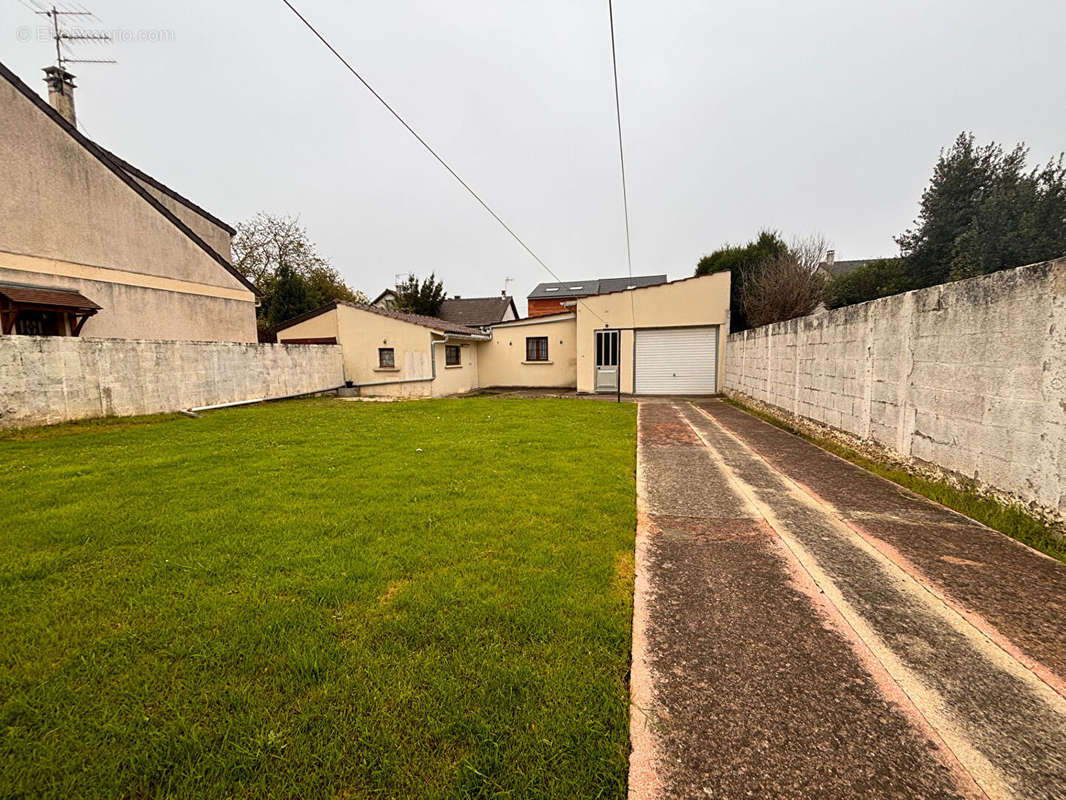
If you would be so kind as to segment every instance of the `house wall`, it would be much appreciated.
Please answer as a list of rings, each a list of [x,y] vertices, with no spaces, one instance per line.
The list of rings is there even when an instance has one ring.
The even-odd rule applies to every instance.
[[[386,385],[364,386],[359,393],[366,396],[414,397],[440,396],[468,392],[478,387],[478,349],[473,343],[451,342],[461,346],[462,366],[449,368],[445,364],[444,343],[431,344],[435,336],[428,328],[344,305],[334,309],[280,331],[278,339],[336,336],[342,352],[345,379],[358,384],[390,382]],[[396,367],[392,369],[378,368],[378,351],[379,347],[393,347]],[[433,374],[431,356],[436,358],[436,380],[429,380]],[[416,382],[404,382],[412,379],[428,379]]]
[[[154,414],[202,406],[333,388],[344,382],[339,346],[297,345],[20,336],[1,336],[0,341],[0,428],[40,425],[92,417]]]
[[[76,290],[103,307],[85,323],[80,335],[101,338],[144,338],[194,341],[199,340],[245,342],[256,340],[248,331],[249,316],[254,327],[254,304],[246,299],[250,293],[179,281],[172,281],[131,273],[116,281],[115,271],[64,262],[0,253],[0,280]],[[176,285],[179,290],[159,289],[155,285]]]
[[[136,175],[127,172],[127,174],[176,216],[180,219],[202,239],[232,264],[232,235],[226,230],[220,227],[210,220]]]
[[[461,365],[457,367],[449,367],[445,365],[445,342],[436,342],[434,346],[437,374],[437,379],[431,385],[432,396],[443,396],[466,393],[479,388],[479,343],[461,342],[449,342],[460,346]]]
[[[0,261],[4,280],[77,289],[104,307],[83,329],[83,335],[127,336],[148,339],[174,337],[203,340],[256,341],[254,294],[7,81],[0,82]],[[104,292],[99,284],[115,284],[113,292]]]
[[[337,338],[337,343],[341,344],[338,327],[338,309],[332,309],[291,327],[282,330],[277,333],[277,340],[280,345],[290,339],[313,338],[325,338],[332,337]]]
[[[723,386],[728,328],[730,291],[730,273],[723,272],[654,286],[584,298],[578,303],[576,332],[577,344],[577,391],[594,392],[595,352],[595,331],[609,325],[613,328],[651,328],[719,325],[718,384]],[[621,392],[633,392],[634,362],[634,335],[632,330],[622,330],[620,347],[621,359]]]
[[[477,344],[479,379],[481,387],[504,386],[574,388],[576,384],[576,316],[572,314],[564,318],[531,320],[515,324],[493,326],[493,340]],[[547,336],[549,340],[549,363],[525,363],[527,336]]]
[[[358,384],[405,380],[431,377],[430,346],[431,332],[423,327],[340,304],[336,310],[339,322],[338,339],[342,347],[346,379]],[[433,390],[428,381],[424,383],[398,384],[367,389],[360,394],[406,397],[429,396]],[[390,347],[394,349],[395,369],[378,368],[378,347]]]
[[[729,393],[762,402],[787,415],[825,425],[862,441],[874,442],[905,461],[931,465],[1066,517],[1066,258],[890,297],[734,334],[728,339],[725,387]]]

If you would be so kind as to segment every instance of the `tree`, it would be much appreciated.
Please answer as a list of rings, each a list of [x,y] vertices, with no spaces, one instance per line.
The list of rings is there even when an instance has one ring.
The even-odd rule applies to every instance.
[[[297,274],[289,264],[283,261],[279,266],[273,281],[271,294],[265,298],[260,307],[266,319],[275,325],[316,307],[309,299],[306,280]]]
[[[741,302],[747,322],[755,327],[806,315],[812,312],[821,301],[826,280],[819,267],[826,254],[826,242],[818,236],[795,240],[784,252],[764,259],[748,272],[742,289]]]
[[[396,300],[396,309],[403,312],[433,317],[438,316],[442,304],[446,297],[442,282],[435,280],[435,273],[431,273],[429,277],[421,281],[413,274],[409,274],[404,282],[395,284]]]
[[[931,179],[922,196],[919,215],[914,228],[904,232],[896,239],[907,262],[908,288],[919,288],[1066,255],[1066,174],[1062,155],[1042,167],[1026,171],[1029,150],[1023,142],[1007,153],[997,142],[978,147],[972,133],[961,133],[949,150],[941,152]]]
[[[905,291],[909,285],[909,277],[906,271],[905,260],[898,258],[888,258],[870,261],[862,266],[842,275],[831,278],[825,286],[824,301],[827,307],[832,308],[858,303]]]
[[[238,224],[232,247],[234,266],[258,286],[264,294],[257,315],[261,340],[272,341],[270,330],[279,323],[336,299],[366,303],[366,295],[348,287],[330,262],[318,254],[306,231],[295,217],[276,216],[261,212],[252,219]]]
[[[732,331],[744,330],[750,326],[744,311],[742,299],[747,278],[761,264],[788,253],[788,246],[775,231],[762,230],[756,239],[743,246],[726,245],[699,260],[695,272],[696,276],[706,275],[727,270],[731,271],[730,327]]]

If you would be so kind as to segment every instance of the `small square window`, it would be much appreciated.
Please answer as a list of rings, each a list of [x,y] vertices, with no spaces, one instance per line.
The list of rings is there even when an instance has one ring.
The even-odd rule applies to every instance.
[[[379,368],[395,368],[395,363],[394,348],[378,348],[379,364]]]
[[[460,346],[454,345],[445,345],[445,362],[446,366],[461,366],[461,351]]]
[[[526,361],[548,361],[548,337],[526,337]]]

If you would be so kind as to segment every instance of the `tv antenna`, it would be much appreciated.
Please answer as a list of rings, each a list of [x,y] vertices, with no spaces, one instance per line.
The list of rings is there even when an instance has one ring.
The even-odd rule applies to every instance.
[[[70,58],[64,54],[64,49],[71,50],[70,42],[78,41],[111,42],[111,36],[105,33],[92,33],[79,30],[71,32],[63,28],[61,24],[61,18],[68,16],[77,16],[90,17],[99,20],[92,12],[84,9],[78,10],[71,10],[65,7],[61,9],[53,5],[49,8],[34,11],[39,15],[47,16],[52,24],[56,52],[57,66],[61,71],[66,71],[66,64],[81,63],[111,64],[118,63],[113,59],[86,59]]]

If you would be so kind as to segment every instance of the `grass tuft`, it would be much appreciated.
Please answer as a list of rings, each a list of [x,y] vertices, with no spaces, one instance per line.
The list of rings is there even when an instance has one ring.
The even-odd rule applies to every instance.
[[[723,401],[884,478],[956,511],[1054,558],[1066,563],[1066,544],[1059,529],[1031,514],[1022,505],[1005,503],[971,489],[958,488],[945,481],[924,477],[903,468],[868,457],[834,440],[813,435],[794,426],[774,415],[731,398],[722,396]]]

